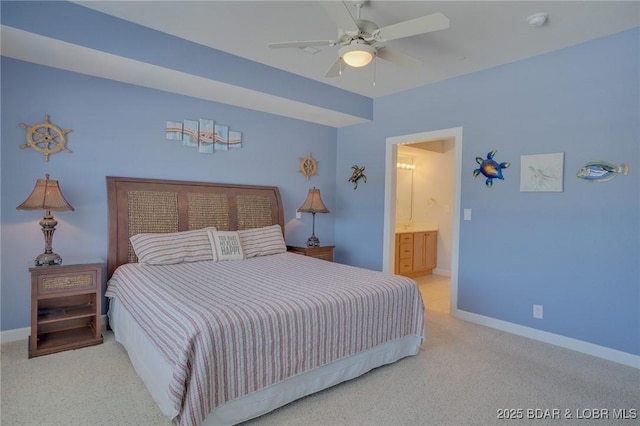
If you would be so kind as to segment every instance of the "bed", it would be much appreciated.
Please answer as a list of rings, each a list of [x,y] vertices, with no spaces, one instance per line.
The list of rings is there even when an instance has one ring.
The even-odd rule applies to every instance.
[[[424,338],[423,302],[415,282],[407,278],[349,266],[287,252],[284,243],[284,215],[278,187],[206,183],[134,178],[107,177],[109,216],[108,280],[109,324],[117,341],[125,347],[133,366],[162,412],[177,425],[232,425],[254,418],[302,397],[359,376],[375,368],[417,353]]]

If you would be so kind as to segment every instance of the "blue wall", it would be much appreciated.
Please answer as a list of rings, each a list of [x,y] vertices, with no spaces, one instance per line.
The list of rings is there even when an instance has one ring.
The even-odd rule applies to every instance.
[[[251,184],[275,185],[280,188],[285,210],[287,244],[304,244],[311,233],[311,216],[306,214],[295,220],[295,211],[303,202],[309,187],[318,186],[330,212],[335,210],[336,128],[329,127],[68,72],[2,57],[2,127],[1,131],[2,223],[2,271],[1,326],[4,331],[30,325],[30,281],[28,269],[45,245],[38,223],[44,212],[15,210],[29,195],[37,179],[48,173],[59,182],[65,196],[76,211],[53,213],[59,222],[52,247],[64,258],[107,258],[107,206],[105,176],[124,176]],[[165,138],[165,120],[209,118],[243,133],[243,148],[236,150],[204,154]],[[26,133],[19,123],[32,125],[43,121],[45,114],[50,114],[50,121],[63,129],[70,129],[67,146],[74,152],[53,154],[46,163],[42,155],[31,149],[20,149]],[[316,233],[323,243],[333,244],[333,215],[319,215],[316,221]],[[318,161],[318,175],[307,182],[299,170],[299,160],[309,153]]]
[[[639,28],[559,51],[375,100],[373,122],[338,130],[338,183],[353,163],[366,165],[368,181],[355,194],[349,186],[337,185],[336,241],[341,261],[375,269],[382,268],[385,139],[389,137],[462,126],[464,132],[461,177],[461,208],[473,209],[473,221],[460,221],[458,309],[640,355],[640,147],[640,32]],[[521,154],[565,152],[564,193],[519,192]],[[606,183],[589,183],[576,177],[576,172],[586,162],[599,159],[630,165],[630,173]],[[504,171],[505,179],[486,189],[483,178],[472,179],[476,159],[495,149],[498,162],[509,161],[512,166]],[[544,321],[532,319],[532,304],[544,305]]]
[[[107,257],[106,175],[277,185],[281,188],[286,214],[288,244],[303,244],[310,232],[311,218],[293,219],[310,186],[318,186],[331,213],[317,217],[317,234],[325,244],[337,244],[337,261],[373,269],[382,269],[385,139],[390,137],[462,126],[464,131],[461,207],[473,209],[473,220],[460,222],[458,309],[640,355],[640,28],[533,58],[412,90],[373,101],[207,49],[67,3],[1,2],[3,24],[157,64],[166,64],[157,46],[175,46],[174,52],[211,54],[218,68],[183,60],[168,64],[181,71],[219,73],[208,77],[336,110],[374,119],[370,123],[338,129],[49,68],[2,57],[1,205],[1,330],[10,330],[29,326],[30,293],[28,267],[44,245],[37,223],[43,213],[15,211],[45,172],[60,181],[64,194],[77,211],[56,213],[59,223],[53,248],[64,257]],[[164,139],[165,120],[211,118],[243,133],[243,149],[206,155]],[[565,177],[563,193],[523,193],[519,192],[520,155],[565,152]],[[48,162],[31,149],[20,150],[26,134],[20,123],[32,124],[42,121],[46,113],[62,129],[74,129],[68,136],[71,153],[54,154]],[[574,177],[581,164],[596,159],[630,163],[630,173],[607,183],[590,184]],[[497,160],[512,162],[504,177],[489,190],[480,179],[470,178],[478,157],[493,149],[498,149]],[[298,171],[298,160],[310,152],[319,162],[319,175],[307,182]],[[352,164],[365,165],[368,181],[355,191],[348,181]],[[532,304],[544,304],[544,321],[531,319]],[[109,36],[92,37],[104,30]]]

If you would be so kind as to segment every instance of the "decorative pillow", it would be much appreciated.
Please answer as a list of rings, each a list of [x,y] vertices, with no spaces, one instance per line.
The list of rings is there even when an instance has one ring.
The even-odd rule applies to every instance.
[[[242,247],[246,258],[251,258],[257,256],[271,255],[286,252],[287,250],[280,225],[277,224],[266,227],[242,230],[238,231]]]
[[[210,230],[208,233],[209,241],[210,239],[211,248],[217,256],[217,260],[221,261],[230,260],[240,260],[244,259],[244,255],[239,236],[237,231],[214,231]]]
[[[155,265],[163,265],[198,261],[215,260],[215,252],[212,251],[207,231],[216,231],[215,227],[171,233],[147,233],[137,234],[130,237],[130,241],[138,259],[139,263]]]

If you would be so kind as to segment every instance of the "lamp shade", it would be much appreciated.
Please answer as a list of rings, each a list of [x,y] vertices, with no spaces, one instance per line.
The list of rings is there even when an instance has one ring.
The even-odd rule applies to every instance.
[[[49,180],[49,174],[46,174],[46,179],[38,179],[32,192],[26,200],[22,204],[17,207],[17,210],[36,210],[59,211],[73,211],[74,209],[67,201],[64,197],[61,191],[57,180]]]
[[[321,198],[320,194],[320,190],[315,188],[310,189],[306,198],[302,206],[297,210],[298,212],[313,213],[329,213],[329,211],[324,204]]]
[[[352,67],[361,67],[365,66],[371,62],[376,52],[375,48],[369,45],[359,41],[356,41],[349,45],[345,46],[340,49],[339,53],[345,63]]]

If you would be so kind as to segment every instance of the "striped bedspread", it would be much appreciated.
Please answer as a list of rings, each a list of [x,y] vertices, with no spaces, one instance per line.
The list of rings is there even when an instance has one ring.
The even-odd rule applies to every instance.
[[[423,306],[421,296],[415,282],[406,278],[334,263],[290,253],[283,253],[238,261],[185,263],[162,266],[127,264],[118,268],[109,282],[106,295],[120,300],[174,369],[168,392],[180,414],[172,421],[182,425],[199,425],[214,407],[339,359],[408,335],[424,337]]]

